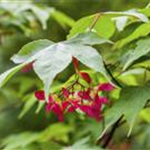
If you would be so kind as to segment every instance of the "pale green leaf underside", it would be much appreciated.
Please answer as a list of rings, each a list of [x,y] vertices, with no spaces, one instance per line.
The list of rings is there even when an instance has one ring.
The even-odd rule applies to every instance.
[[[111,11],[113,12],[106,12],[105,14],[119,15],[124,16],[132,16],[137,18],[144,22],[148,22],[150,20],[146,17],[148,16],[146,16],[142,13],[135,9],[131,9],[131,10],[120,12]]]
[[[49,90],[50,86],[52,83],[52,82],[58,73],[59,74],[61,72],[71,63],[72,57],[69,53],[66,52],[66,47],[62,44],[57,44],[51,47],[50,48],[48,52],[47,50],[45,54],[44,52],[35,62],[33,66],[34,66],[34,69],[37,74],[43,82],[44,84],[44,88],[46,96],[46,100],[48,100]]]
[[[94,32],[82,32],[84,33],[80,33],[74,36],[65,42],[66,43],[82,44],[88,45],[92,45],[101,44],[108,43],[112,44],[113,42],[107,39],[100,36]]]
[[[29,43],[22,47],[20,51],[15,55],[11,58],[12,61],[17,64],[20,63],[22,63],[26,61],[30,58],[34,56],[36,54],[41,51],[43,51],[44,48],[46,48],[51,45],[54,44],[54,43],[50,41],[45,39],[40,39],[42,40],[37,40]]]
[[[42,54],[34,63],[34,69],[37,74],[43,82],[44,84],[46,96],[47,101],[48,99],[49,89],[51,85],[53,80],[56,76],[58,74],[64,70],[71,62],[72,60],[72,56],[76,57],[76,58],[88,67],[92,68],[93,69],[98,72],[102,73],[105,77],[107,77],[107,73],[103,64],[102,58],[101,57],[97,51],[93,48],[89,46],[75,44],[69,43],[61,42],[57,44],[50,47],[49,50]]]
[[[122,32],[125,27],[128,21],[128,17],[126,16],[122,16],[120,17],[116,17],[112,19],[114,20],[116,24],[116,27],[120,33],[121,30]]]
[[[94,33],[85,33],[82,35],[76,36],[73,38],[67,41],[61,42],[54,44],[53,42],[46,40],[38,40],[30,43],[24,46],[18,54],[13,56],[12,59],[15,63],[21,63],[25,64],[23,66],[29,63],[33,62],[33,66],[36,73],[43,82],[46,95],[46,99],[48,102],[48,98],[50,87],[55,77],[61,72],[71,63],[73,55],[75,57],[84,64],[88,67],[96,71],[102,73],[108,80],[107,72],[104,67],[102,58],[98,52],[93,48],[87,45],[107,43],[111,42],[110,41],[105,39],[98,36]],[[1,77],[3,81],[5,77]],[[9,75],[10,72],[6,73]]]

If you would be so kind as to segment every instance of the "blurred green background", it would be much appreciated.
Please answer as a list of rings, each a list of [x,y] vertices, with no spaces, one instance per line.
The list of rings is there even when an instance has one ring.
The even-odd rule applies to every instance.
[[[27,73],[18,73],[5,87],[0,90],[0,148],[5,148],[8,150],[22,150],[20,149],[29,150],[40,150],[67,149],[70,145],[70,149],[98,149],[93,143],[100,133],[102,124],[97,123],[93,120],[87,119],[84,120],[72,115],[67,116],[65,123],[58,123],[57,119],[54,115],[46,114],[44,108],[39,113],[35,114],[38,104],[34,99],[33,93],[36,89],[40,89],[42,87],[42,83],[37,78],[34,72],[31,71]],[[33,40],[43,38],[49,39],[56,42],[66,39],[66,36],[69,32],[70,26],[64,21],[64,24],[60,24],[63,22],[60,18],[50,17],[47,22],[47,28],[43,29],[39,20],[34,18],[34,16],[31,12],[14,14],[12,9],[18,2],[11,0],[9,1],[5,0],[6,8],[2,7],[5,2],[1,0],[0,3],[0,73],[15,65],[10,60],[10,58],[13,54],[18,52],[23,45]],[[31,2],[33,6],[44,6],[43,10],[46,11],[46,8],[52,7],[66,14],[74,20],[78,20],[80,18],[97,12],[108,11],[122,11],[135,8],[143,8],[150,2],[147,0],[78,0],[36,0]],[[144,146],[150,147],[149,141],[150,139],[150,127],[144,127],[144,125],[136,128],[135,131],[135,135],[142,130],[142,134],[138,138],[136,137],[128,139],[125,138],[127,130],[125,125],[120,129],[114,139],[116,145],[124,147],[133,144],[133,148],[139,148]],[[61,82],[67,79],[72,73],[72,66],[63,73],[61,78],[58,77],[58,82]],[[20,3],[20,8],[17,6],[14,10],[19,9],[31,1],[23,0]],[[24,17],[29,19],[24,20]]]

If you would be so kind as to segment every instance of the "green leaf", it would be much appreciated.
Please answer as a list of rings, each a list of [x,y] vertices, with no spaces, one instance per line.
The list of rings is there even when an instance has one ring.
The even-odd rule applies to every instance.
[[[119,32],[120,32],[121,30],[122,32],[125,27],[128,21],[128,17],[126,16],[120,16],[122,17],[117,17],[113,18],[114,22],[115,20],[116,26]]]
[[[38,20],[40,24],[41,23],[43,29],[46,29],[47,27],[47,22],[50,17],[51,11],[52,13],[54,9],[50,7],[36,5],[29,1],[23,5],[19,2],[15,1],[17,2],[14,3],[10,6],[8,6],[7,2],[2,4],[0,4],[0,7],[6,11],[7,11],[13,16],[16,21],[17,24],[21,19],[24,20],[22,19],[27,19],[23,21],[21,21],[20,26],[22,26],[22,27],[25,28],[26,26],[25,22],[27,21],[27,20],[29,21],[26,16],[25,13],[27,13],[27,11],[31,11],[31,13],[30,13],[32,17],[33,18],[37,18],[37,22]],[[24,27],[23,27],[23,26],[24,24]],[[26,30],[24,29],[22,29],[24,30]],[[18,25],[19,27],[19,24]]]
[[[35,112],[37,114],[40,112],[45,105],[45,102],[41,101],[38,103],[38,105]]]
[[[128,70],[123,73],[122,74],[121,76],[134,75],[144,74],[145,70],[144,68],[133,68],[135,69]]]
[[[40,132],[23,132],[16,134],[9,135],[9,136],[3,139],[1,143],[2,143],[1,146],[3,146],[5,150],[12,149],[10,150],[21,149],[27,149],[27,145],[28,146],[31,144],[37,142],[35,143],[40,144],[42,142],[48,142],[52,140],[56,140],[60,141],[67,142],[69,141],[68,134],[69,133],[73,131],[73,127],[70,125],[66,125],[62,123],[57,123],[49,126],[44,130]]]
[[[146,39],[143,39],[138,41],[136,45],[137,45],[135,49],[134,50],[130,50],[127,54],[124,54],[126,55],[122,57],[126,57],[126,62],[123,68],[123,70],[127,69],[133,62],[137,60],[141,57],[149,53],[150,51],[150,38]]]
[[[78,44],[91,45],[101,44],[108,43],[112,43],[110,44],[114,43],[109,40],[98,35],[97,33],[93,32],[84,32],[86,33],[81,33],[74,36],[65,42],[68,43],[74,43]]]
[[[38,136],[39,137],[37,133],[27,132],[22,132],[22,133],[14,135],[9,136],[2,141],[2,146],[6,146],[4,148],[5,150],[12,149],[19,149],[24,148],[28,145],[38,140]]]
[[[93,30],[96,30],[97,34],[102,37],[107,38],[108,38],[108,39],[112,37],[112,36],[115,32],[116,29],[115,24],[111,17],[106,15],[105,17],[105,15],[103,16],[104,15],[100,16],[100,17],[93,28]]]
[[[86,31],[89,31],[93,24],[95,23],[95,25],[93,26],[92,31],[98,32],[96,33],[102,37],[107,38],[109,38],[114,34],[115,30],[115,25],[113,21],[112,19],[111,21],[111,17],[107,16],[100,15],[101,14],[95,14],[97,15],[94,15],[82,18],[76,22],[72,29],[71,28],[70,33],[67,37],[67,38],[71,38],[73,36],[77,34],[82,33]],[[95,20],[98,16],[99,15],[99,17],[96,22],[95,21]]]
[[[37,101],[35,98],[35,96],[33,94],[27,97],[25,97],[25,101],[24,99],[25,102],[24,106],[20,113],[18,117],[20,119],[25,116],[28,111],[32,108]]]
[[[116,22],[116,24],[118,29],[121,30],[124,28],[129,17],[134,17],[144,22],[148,22],[148,18],[143,14],[139,12],[135,9],[131,10],[123,12],[105,12],[100,14],[95,14],[90,16],[84,17],[77,21],[71,30],[69,36],[68,34],[68,38],[70,38],[75,35],[89,30],[92,26],[94,24],[95,24],[92,29],[98,33],[101,37],[110,38],[114,34],[116,29],[114,21],[114,17],[118,20],[120,20]],[[97,21],[96,19],[97,17]],[[99,15],[99,18],[98,16]]]
[[[33,65],[35,71],[43,82],[46,96],[46,99],[48,99],[48,97],[49,89],[51,85],[53,80],[56,76],[57,74],[61,72],[71,63],[72,57],[73,56],[75,57],[84,64],[94,70],[103,74],[108,79],[107,73],[103,64],[102,58],[97,51],[93,48],[88,46],[75,44],[62,42],[55,45],[51,46],[51,48],[47,51],[36,60]]]
[[[107,72],[104,66],[102,58],[100,54],[93,48],[88,46],[78,45],[73,45],[73,44],[68,47],[71,47],[67,49],[70,49],[70,53],[85,65],[90,68],[96,71],[102,73],[106,78],[107,76]]]
[[[40,22],[42,26],[43,29],[45,30],[47,27],[47,22],[50,16],[51,12],[55,11],[54,10],[53,8],[47,7],[41,7],[33,6],[31,9],[37,18]]]
[[[66,47],[62,44],[60,43],[53,46],[47,51],[41,55],[39,57],[33,64],[35,72],[36,72],[39,77],[43,82],[44,83],[44,87],[46,98],[46,100],[48,100],[49,90],[53,80],[56,76],[57,74],[61,72],[71,63],[72,57],[68,52],[67,54]]]
[[[81,139],[77,141],[72,145],[68,147],[63,148],[62,150],[69,150],[67,149],[72,150],[76,150],[80,149],[85,150],[103,150],[99,147],[94,145],[92,146],[88,143],[90,143],[90,137],[86,137],[86,138]]]
[[[4,83],[5,85],[7,81],[17,72],[25,66],[25,64],[20,64],[22,65],[19,65],[9,70],[8,70],[0,75],[0,89],[3,85],[4,87]]]
[[[56,139],[61,141],[68,142],[69,140],[69,138],[67,134],[73,131],[74,129],[72,125],[67,125],[63,123],[54,123],[56,124],[52,124],[45,129],[45,130],[41,132],[39,137],[39,141],[43,142],[48,141],[51,139]]]
[[[37,40],[29,43],[22,47],[20,51],[11,58],[12,61],[17,64],[20,63],[26,62],[29,58],[34,57],[34,55],[38,53],[49,46],[53,44],[54,44],[54,43],[48,40],[44,39],[40,40]]]
[[[105,119],[106,126],[102,134],[100,135],[102,136],[110,126],[114,124],[123,114],[125,119],[126,119],[130,126],[128,134],[128,136],[130,135],[134,125],[134,123],[141,110],[142,110],[145,105],[147,101],[150,97],[150,82],[148,82],[143,86],[134,86],[123,88],[121,92],[119,100],[108,110],[106,114]]]
[[[150,8],[145,8],[143,9],[139,9],[139,12],[147,16],[148,18],[150,15]]]
[[[141,25],[137,28],[136,28],[134,32],[132,33],[127,37],[123,39],[122,39],[119,41],[114,45],[114,49],[119,49],[126,45],[127,44],[133,41],[134,40],[138,39],[138,38],[147,36],[150,32],[150,23],[145,23]]]
[[[70,31],[69,35],[67,37],[68,39],[77,34],[82,33],[86,31],[88,31],[90,25],[92,24],[93,20],[93,16],[89,16],[82,18],[77,21],[74,25]]]
[[[116,11],[108,12],[104,13],[106,14],[117,15],[121,16],[119,15],[126,16],[132,16],[137,18],[144,22],[148,22],[149,20],[144,14],[140,12],[136,9],[131,9],[131,10],[120,12],[114,12]]]
[[[120,118],[123,113],[121,107],[125,104],[121,104],[117,102],[109,109],[108,108],[108,112],[107,110],[104,116],[105,116],[105,128],[104,129],[98,138],[99,139],[103,137],[103,136],[110,127]],[[118,101],[120,101],[119,99]]]
[[[93,33],[85,33],[85,34],[75,37],[70,40],[53,44],[52,42],[43,40],[39,40],[28,44],[23,47],[19,53],[12,58],[13,61],[17,63],[22,63],[27,64],[33,62],[33,67],[36,73],[43,82],[44,84],[44,88],[46,96],[46,100],[48,101],[48,98],[50,87],[55,77],[61,72],[70,64],[72,60],[72,56],[76,57],[80,61],[87,66],[96,71],[102,73],[108,80],[107,72],[105,69],[101,55],[93,48],[89,46],[87,46],[89,42],[89,44],[96,44],[100,43],[101,44],[105,42],[110,42],[107,40],[105,40]],[[79,45],[78,43],[77,41],[79,41]],[[91,38],[94,37],[93,39]]]
[[[140,116],[142,119],[143,120],[147,122],[148,123],[150,123],[150,114],[149,116],[150,112],[150,108],[146,108],[142,110],[140,114]]]

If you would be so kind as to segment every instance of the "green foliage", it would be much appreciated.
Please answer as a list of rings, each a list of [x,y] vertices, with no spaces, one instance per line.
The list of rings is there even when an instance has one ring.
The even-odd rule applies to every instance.
[[[14,135],[16,134],[10,136],[2,141],[2,146],[5,146],[5,149],[20,149],[27,148],[25,147],[34,143],[42,143],[50,139],[57,140],[61,140],[65,142],[69,140],[68,139],[67,134],[72,131],[72,127],[71,126],[67,126],[63,124],[57,123],[58,124],[54,124],[48,127],[43,131],[39,133],[26,132],[18,134]]]
[[[83,3],[81,2],[71,2],[67,6],[64,0],[59,0],[57,4],[55,2],[56,8],[52,7],[52,2],[41,3],[31,2],[22,3],[14,1],[10,6],[7,2],[0,2],[0,27],[0,55],[2,56],[0,60],[0,69],[11,68],[0,75],[0,88],[8,82],[8,84],[0,90],[0,121],[2,122],[0,126],[0,148],[4,149],[43,150],[48,149],[65,150],[69,149],[71,150],[82,149],[97,150],[101,147],[111,149],[123,149],[119,147],[120,143],[125,147],[125,144],[131,147],[125,149],[148,149],[150,145],[149,143],[150,135],[149,128],[150,118],[149,114],[150,84],[150,38],[149,40],[150,26],[149,20],[150,14],[150,9],[148,4],[146,8],[138,9],[132,9],[125,11],[113,11],[93,13],[85,13],[88,15],[81,18],[82,14],[77,12],[71,16],[79,16],[77,21],[58,10],[64,10],[60,7],[64,5],[65,11],[73,9],[76,3]],[[78,110],[73,114],[68,113],[64,123],[56,123],[56,118],[51,114],[45,114],[45,101],[37,102],[34,95],[34,91],[44,88],[46,95],[47,102],[49,93],[59,93],[62,88],[74,83],[78,74],[81,76],[80,72],[88,73],[92,81],[90,84],[86,83],[82,77],[81,83],[87,87],[97,86],[99,83],[108,82],[115,83],[115,91],[109,92],[99,93],[99,96],[108,96],[108,105],[102,105],[102,117],[100,122],[96,122],[91,119],[87,119],[82,112]],[[80,73],[77,68],[73,69],[72,57],[79,59],[79,63]],[[31,63],[34,71],[26,73],[20,72],[23,68],[28,66]],[[118,2],[99,2],[104,5],[112,3],[117,6],[121,3],[123,7],[128,2]],[[14,67],[13,64],[7,61],[11,54],[15,54],[10,58],[17,66]],[[18,74],[8,81],[17,71]],[[97,5],[94,0],[90,3]],[[130,137],[129,141],[126,136]],[[75,116],[78,112],[78,117]]]
[[[47,101],[48,99],[49,89],[53,81],[57,74],[61,72],[71,63],[72,57],[73,56],[87,66],[93,69],[98,72],[102,73],[106,78],[107,77],[107,73],[104,67],[103,62],[101,57],[95,49],[89,46],[84,45],[86,44],[90,44],[88,45],[109,42],[109,41],[102,38],[101,38],[93,33],[90,33],[88,38],[88,34],[83,35],[75,37],[70,40],[54,44],[50,41],[46,40],[41,40],[35,41],[26,45],[19,51],[18,55],[13,55],[15,56],[11,59],[16,63],[24,63],[21,65],[17,67],[28,65],[26,64],[31,63],[34,61],[33,66],[34,69],[36,73],[43,82],[46,96]],[[12,73],[12,69],[5,73],[0,76],[2,84],[10,75],[9,73],[14,74],[14,70]],[[17,71],[16,68],[15,71]]]
[[[150,23],[147,23],[143,24],[136,29],[132,34],[127,37],[123,39],[122,39],[116,43],[114,47],[117,48],[121,48],[127,44],[133,41],[134,40],[138,39],[138,38],[147,36],[149,34],[150,30],[149,31],[150,27]]]
[[[150,97],[150,82],[149,82],[144,85],[140,87],[127,87],[122,89],[119,100],[108,110],[106,116],[105,120],[106,126],[102,134],[103,135],[106,130],[123,115],[124,115],[125,120],[126,119],[130,126],[130,129],[128,133],[128,137],[130,135],[133,128],[134,123],[136,119],[139,114],[139,113],[146,104],[147,101]]]
[[[93,15],[91,16],[85,17],[76,22],[71,30],[69,36],[68,34],[68,38],[69,38],[79,33],[83,33],[83,32],[91,30],[92,27],[92,30],[96,32],[96,33],[102,37],[106,38],[110,38],[114,33],[115,31],[115,27],[113,22],[110,17],[103,17],[103,14],[101,17],[101,14],[95,14],[97,15]]]
[[[134,50],[130,50],[126,55],[127,59],[126,57],[126,62],[124,66],[123,70],[127,69],[132,63],[140,58],[145,55],[149,53],[150,49],[150,44],[149,46],[150,39],[149,38],[147,39],[139,40],[136,45],[136,48]]]
[[[3,29],[5,32],[5,28],[11,27],[10,30],[11,33],[16,27],[23,32],[27,36],[29,36],[36,31],[40,30],[40,26],[44,30],[48,29],[47,28],[47,24],[49,19],[52,18],[54,19],[63,27],[69,26],[70,27],[74,24],[74,20],[70,18],[70,17],[59,11],[51,7],[48,7],[44,5],[34,4],[30,1],[28,1],[22,5],[22,3],[18,1],[14,1],[10,6],[9,3],[10,2],[5,1],[0,4],[1,14],[2,18],[0,22],[1,24],[4,29]],[[59,17],[59,21],[58,19]]]

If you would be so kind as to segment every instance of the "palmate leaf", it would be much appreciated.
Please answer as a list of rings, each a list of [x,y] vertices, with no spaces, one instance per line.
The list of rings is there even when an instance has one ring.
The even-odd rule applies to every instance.
[[[108,80],[107,72],[104,67],[102,58],[98,52],[93,48],[87,45],[91,45],[101,43],[99,44],[106,43],[110,43],[110,41],[104,39],[94,34],[97,34],[95,33],[85,33],[85,34],[77,36],[67,41],[56,43],[46,40],[40,40],[34,41],[26,45],[20,50],[18,54],[13,56],[12,59],[15,63],[22,63],[21,66],[23,63],[23,66],[27,64],[32,62],[33,63],[33,67],[36,73],[43,82],[44,84],[44,88],[46,96],[46,100],[48,100],[49,90],[52,83],[57,74],[61,72],[70,64],[72,60],[72,56],[76,57],[76,58],[88,67],[95,70],[96,71],[102,73]],[[0,76],[2,83],[5,79],[4,75],[2,77]],[[79,45],[78,43],[77,41],[79,41]],[[7,74],[9,75],[9,71]]]
[[[56,76],[57,74],[61,72],[70,64],[72,60],[72,56],[76,57],[77,59],[87,66],[93,69],[98,72],[102,73],[105,77],[107,77],[107,73],[103,64],[102,58],[101,57],[97,51],[93,48],[82,44],[78,44],[71,41],[72,42],[66,41],[68,42],[61,42],[52,46],[51,47],[46,53],[44,53],[35,61],[34,65],[34,69],[43,82],[46,96],[46,99],[48,99],[49,89],[50,85],[51,85],[53,80]]]
[[[128,136],[130,135],[134,125],[134,123],[137,117],[142,109],[145,105],[147,101],[150,97],[150,81],[143,86],[134,86],[123,88],[121,92],[119,100],[106,112],[105,121],[106,125],[104,130],[101,135],[102,136],[110,126],[114,124],[123,114],[124,116],[124,118],[130,126],[128,134]]]
[[[60,43],[55,45],[54,45],[47,51],[41,55],[39,57],[35,62],[33,65],[34,67],[34,69],[37,74],[43,82],[44,84],[44,88],[46,96],[46,99],[48,99],[49,89],[50,85],[51,85],[53,80],[56,76],[57,74],[61,72],[71,63],[72,57],[70,53],[67,53],[65,45],[64,45]]]
[[[137,60],[141,57],[149,53],[150,51],[150,38],[146,38],[148,39],[143,39],[138,41],[137,44],[136,48],[134,50],[130,50],[127,54],[126,53],[124,57],[123,55],[124,58],[122,60],[126,59],[124,60],[126,60],[124,65],[123,70],[127,69],[133,62]]]

